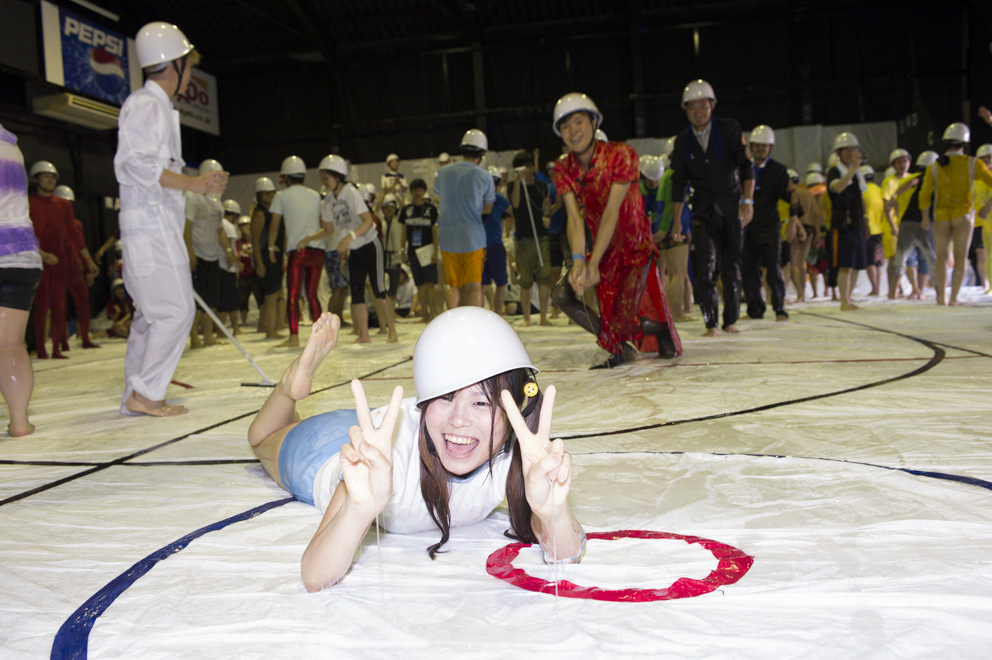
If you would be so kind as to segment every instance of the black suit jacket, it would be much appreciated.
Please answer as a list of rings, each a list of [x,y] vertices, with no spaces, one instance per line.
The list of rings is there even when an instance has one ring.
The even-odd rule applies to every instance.
[[[705,218],[715,214],[717,206],[724,217],[736,218],[742,194],[742,181],[753,180],[753,169],[743,143],[740,125],[736,119],[720,119],[713,116],[711,133],[705,153],[690,126],[676,136],[670,164],[673,172],[672,202],[684,201],[684,192],[687,182],[692,188],[691,206],[694,216]]]

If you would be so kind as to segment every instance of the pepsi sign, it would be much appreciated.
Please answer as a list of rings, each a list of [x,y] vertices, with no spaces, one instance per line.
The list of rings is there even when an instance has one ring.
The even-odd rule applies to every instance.
[[[129,60],[125,37],[62,9],[60,13],[60,31],[65,87],[96,97],[120,106],[130,92]]]

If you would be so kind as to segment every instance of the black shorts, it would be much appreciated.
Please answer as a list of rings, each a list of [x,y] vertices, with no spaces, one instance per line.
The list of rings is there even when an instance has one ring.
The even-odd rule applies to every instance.
[[[408,251],[408,262],[413,276],[414,284],[418,287],[427,284],[437,284],[438,273],[437,265],[433,263],[429,263],[423,266],[421,266],[412,245]]]
[[[970,258],[977,258],[974,256],[976,250],[984,250],[985,248],[982,235],[983,227],[975,227],[973,231],[973,235],[969,251]],[[986,221],[992,222],[992,217]]]
[[[869,235],[867,244],[868,258],[868,265],[873,265],[877,267],[883,267],[885,259],[882,234]]]
[[[853,226],[843,230],[831,229],[830,238],[832,242],[831,259],[831,266],[835,268],[848,268],[859,270],[867,269],[868,261],[867,238],[863,229]]]
[[[564,260],[564,255],[561,249],[561,234],[548,234],[550,248],[551,268],[559,268],[563,266]]]
[[[789,265],[791,262],[791,250],[790,243],[783,241],[780,246],[779,266],[782,267]]]
[[[366,278],[370,282],[375,298],[384,299],[386,295],[384,277],[384,252],[378,238],[377,236],[371,242],[359,248],[350,251],[348,261],[350,275],[351,305],[365,304],[365,290]]]
[[[193,278],[194,290],[210,308],[217,309],[220,303],[221,283],[221,270],[218,261],[210,261],[198,258]]]
[[[44,270],[40,268],[0,268],[0,307],[27,311],[31,309],[32,303]]]
[[[219,301],[217,308],[218,312],[234,312],[240,310],[240,304],[238,292],[238,274],[226,271],[221,271],[221,287]]]
[[[277,294],[281,290],[282,286],[284,272],[281,259],[276,263],[272,263],[268,260],[265,264],[265,276],[260,278],[262,293],[266,296]]]

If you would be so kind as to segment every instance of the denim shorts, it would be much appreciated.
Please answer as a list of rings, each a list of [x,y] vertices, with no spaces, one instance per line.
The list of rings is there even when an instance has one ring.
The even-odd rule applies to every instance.
[[[330,458],[339,453],[342,447],[349,442],[348,429],[359,424],[355,409],[344,409],[325,413],[305,419],[295,426],[285,437],[280,450],[278,462],[280,479],[284,488],[290,491],[297,500],[314,505],[313,491],[315,479],[320,469]]]

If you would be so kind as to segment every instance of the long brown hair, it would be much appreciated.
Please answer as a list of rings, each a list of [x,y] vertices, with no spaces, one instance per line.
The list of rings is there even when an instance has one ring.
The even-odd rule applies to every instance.
[[[506,422],[507,437],[501,451],[512,451],[505,487],[505,493],[509,509],[511,529],[514,536],[524,542],[537,542],[531,527],[532,512],[525,495],[525,485],[519,443],[502,407],[500,392],[505,389],[510,392],[518,406],[523,407],[528,397],[524,394],[524,385],[533,380],[529,369],[516,369],[493,376],[478,383],[481,387],[489,403],[492,417],[489,451],[489,473],[491,479],[495,440],[493,435],[497,413],[503,415]],[[449,504],[451,475],[443,466],[426,427],[425,414],[429,406],[439,397],[421,402],[418,406],[421,412],[418,444],[420,456],[420,481],[421,493],[431,517],[441,532],[441,540],[427,549],[432,560],[449,538],[450,526],[450,513]],[[534,403],[524,418],[527,426],[533,433],[538,428],[544,393],[538,392]]]

